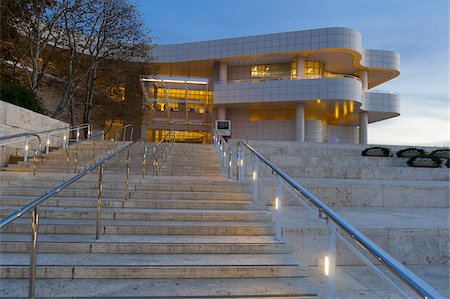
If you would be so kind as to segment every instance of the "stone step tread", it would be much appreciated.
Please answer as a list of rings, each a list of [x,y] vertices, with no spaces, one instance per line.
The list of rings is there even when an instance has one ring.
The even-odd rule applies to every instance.
[[[58,279],[43,279],[37,280],[36,291],[37,296],[52,297],[56,296],[60,298],[69,297],[95,297],[112,298],[116,297],[173,299],[178,298],[202,299],[207,298],[215,299],[220,298],[298,298],[317,297],[312,283],[309,278],[284,278],[273,277],[265,278],[189,279],[72,279],[68,280]],[[10,279],[4,279],[2,283],[5,287],[0,292],[1,297],[28,297],[28,280]]]
[[[372,179],[351,179],[327,178],[296,178],[297,181],[301,183],[306,183],[322,185],[332,185],[336,184],[343,185],[381,185],[379,184],[388,185],[400,186],[404,185],[409,186],[432,187],[439,186],[448,187],[450,183],[448,181],[422,180],[400,180],[396,179],[394,180]]]
[[[213,245],[218,244],[245,244],[249,245],[254,244],[260,245],[275,244],[285,244],[284,242],[275,240],[274,236],[207,236],[201,235],[197,236],[175,235],[103,235],[100,239],[96,240],[95,235],[87,234],[43,234],[39,234],[39,243],[72,243],[113,244],[199,244],[209,244]],[[17,234],[10,233],[1,235],[0,243],[15,242],[26,243],[30,243],[30,234]]]
[[[239,227],[243,226],[248,227],[272,227],[274,223],[266,221],[192,221],[175,221],[129,220],[101,220],[101,226],[129,226],[160,227],[235,227]],[[40,220],[39,225],[46,225],[69,226],[75,225],[82,226],[96,226],[96,220],[92,219],[59,218],[45,218]],[[29,219],[19,218],[7,226],[22,225],[29,225]]]
[[[245,191],[233,192],[219,192],[220,190],[212,192],[213,191],[201,191],[197,190],[193,191],[183,191],[161,190],[135,190],[132,188],[135,184],[129,184],[129,192],[139,194],[156,194],[154,193],[163,194],[183,194],[187,193],[192,194],[201,194],[210,193],[223,195],[230,194],[251,194],[250,190]],[[18,187],[0,186],[0,191],[20,191],[18,190],[43,192],[47,190],[52,190],[48,187],[40,187],[36,186],[32,187]],[[61,192],[66,191],[94,192],[97,192],[97,189],[91,189],[77,188],[75,184],[72,185],[61,190]],[[106,188],[102,188],[104,192],[114,191],[116,190],[107,190]]]
[[[262,209],[232,210],[224,210],[210,209],[206,210],[202,209],[162,209],[140,208],[110,208],[106,207],[102,209],[102,213],[132,213],[137,215],[142,214],[186,214],[193,215],[197,214],[200,215],[204,214],[219,215],[249,215],[266,216],[271,214],[269,212]],[[96,212],[96,207],[44,207],[46,206],[40,208],[40,211],[52,211],[75,212]],[[23,206],[8,206],[0,205],[0,210],[4,212],[8,210],[14,211],[19,209]]]
[[[102,196],[102,202],[106,202],[123,203],[123,206],[126,207],[128,203],[147,203],[145,202],[154,203],[176,203],[180,202],[187,203],[204,203],[206,208],[207,204],[212,203],[232,204],[253,205],[253,202],[249,200],[229,200],[217,199],[212,200],[200,199],[169,199],[161,198],[157,199],[141,198],[131,198],[125,201],[123,199],[116,197],[106,197]],[[97,203],[91,199],[93,198],[81,197],[74,197],[66,196],[62,197],[56,196],[52,196],[46,203],[53,201],[66,202],[75,201],[82,202]],[[30,199],[28,200],[36,199],[36,196],[28,195],[2,195],[1,200],[19,200]]]
[[[120,267],[124,268],[129,266],[138,267],[174,267],[197,266],[209,267],[222,266],[283,266],[299,266],[296,257],[290,254],[190,254],[128,254],[122,253],[118,254],[112,253],[39,253],[37,261],[37,266],[101,266],[105,267],[112,266]],[[29,265],[29,253],[2,253],[2,258],[0,262],[0,267],[11,266],[24,266]]]

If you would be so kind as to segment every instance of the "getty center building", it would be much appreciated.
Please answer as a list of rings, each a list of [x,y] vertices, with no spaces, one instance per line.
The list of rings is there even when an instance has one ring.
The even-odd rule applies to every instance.
[[[398,76],[400,60],[398,52],[364,49],[360,32],[347,28],[325,28],[318,29],[168,45],[158,45],[153,50],[158,76],[141,76],[141,83],[146,101],[149,101],[153,116],[151,125],[142,128],[148,140],[157,141],[170,129],[176,130],[178,142],[211,142],[211,133],[218,121],[229,120],[229,134],[232,139],[305,141],[331,143],[366,144],[368,137],[368,124],[399,116],[399,94],[373,89],[379,85]]]

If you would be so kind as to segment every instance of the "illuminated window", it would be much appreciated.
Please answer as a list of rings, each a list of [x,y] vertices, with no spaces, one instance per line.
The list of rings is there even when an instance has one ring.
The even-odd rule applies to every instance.
[[[123,83],[122,85],[116,86],[111,86],[104,88],[104,92],[112,101],[116,101],[121,102],[125,100],[125,86]]]
[[[252,66],[251,69],[251,78],[254,79],[270,79],[289,78],[290,76],[290,64],[272,64],[268,65],[260,65]]]

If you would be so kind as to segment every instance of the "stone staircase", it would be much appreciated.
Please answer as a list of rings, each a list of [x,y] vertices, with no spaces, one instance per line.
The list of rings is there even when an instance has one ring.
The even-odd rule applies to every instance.
[[[37,296],[50,297],[69,297],[226,298],[305,298],[318,295],[317,288],[308,268],[302,265],[286,243],[274,240],[274,226],[271,213],[251,201],[250,187],[225,177],[225,171],[221,166],[212,145],[174,144],[158,176],[141,176],[143,143],[131,146],[130,154],[132,158],[129,191],[129,199],[125,200],[125,187],[124,183],[126,151],[105,165],[101,229],[101,238],[95,239],[98,176],[96,172],[84,177],[41,205],[38,243]],[[37,173],[33,176],[30,162],[11,165],[0,172],[0,213],[2,218],[73,176],[72,170],[66,174],[66,151],[57,151],[40,160]],[[30,232],[30,215],[25,215],[2,229],[0,241],[0,297],[27,297]],[[92,145],[86,144],[79,148],[78,156],[80,169],[99,159],[104,154],[92,155]],[[105,142],[96,145],[110,153],[116,145]]]

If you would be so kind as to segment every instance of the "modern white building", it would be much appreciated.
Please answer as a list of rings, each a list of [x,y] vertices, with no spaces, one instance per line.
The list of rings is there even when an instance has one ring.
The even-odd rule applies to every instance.
[[[230,120],[232,124],[231,138],[262,140],[288,140],[339,143],[368,143],[368,124],[399,116],[399,94],[372,90],[379,85],[398,76],[400,60],[398,52],[364,49],[360,32],[347,28],[326,28],[309,30],[178,44],[156,46],[153,51],[159,74],[156,78],[142,77],[142,85],[147,99],[152,101],[156,112],[153,125],[147,129],[147,138],[156,139],[167,129],[174,128],[187,140],[208,142],[215,119]]]

